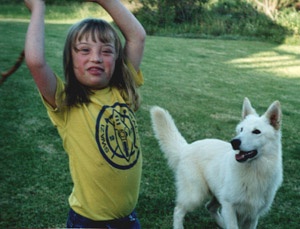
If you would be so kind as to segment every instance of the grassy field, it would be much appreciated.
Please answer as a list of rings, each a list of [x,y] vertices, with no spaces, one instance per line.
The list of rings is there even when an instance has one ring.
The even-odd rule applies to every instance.
[[[73,2],[66,7],[62,5],[47,5],[45,18],[48,23],[56,23],[60,24],[65,23],[73,23],[81,19],[88,17],[100,17],[108,21],[112,21],[111,17],[102,8],[96,7],[94,3],[83,3],[81,4]],[[0,19],[6,21],[4,20],[13,21],[29,21],[30,17],[29,11],[25,6],[25,4],[15,5],[17,4],[2,4],[0,10]],[[133,11],[138,6],[135,3],[129,4],[127,0],[121,0],[125,6],[129,9]]]
[[[142,68],[146,83],[141,89],[143,104],[137,115],[144,156],[142,182],[137,212],[143,228],[171,228],[175,194],[173,176],[154,138],[150,123],[149,108],[154,105],[162,106],[170,111],[184,137],[190,142],[203,138],[218,138],[228,141],[234,136],[235,125],[239,122],[243,98],[247,96],[261,115],[274,100],[280,100],[283,111],[282,141],[283,145],[284,182],[277,195],[270,212],[260,219],[258,228],[280,229],[285,228],[299,228],[300,210],[300,174],[297,170],[300,166],[300,97],[300,46],[276,45],[262,42],[246,41],[190,39],[148,36]],[[69,207],[67,201],[72,188],[72,184],[68,168],[68,158],[62,147],[57,131],[51,124],[43,107],[36,88],[27,68],[23,63],[20,69],[7,80],[0,88],[0,208],[0,228],[45,228],[64,227]],[[0,23],[0,73],[9,69],[23,49],[28,22],[15,22],[2,19]],[[46,25],[46,59],[55,71],[62,77],[62,48],[69,25],[53,22]],[[185,228],[216,228],[216,224],[203,207],[186,216]]]

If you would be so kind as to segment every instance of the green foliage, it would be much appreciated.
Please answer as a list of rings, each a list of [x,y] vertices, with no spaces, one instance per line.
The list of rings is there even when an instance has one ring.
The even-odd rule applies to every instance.
[[[198,14],[201,13],[203,4],[207,2],[207,0],[139,0],[143,7],[139,11],[139,15],[142,19],[142,21],[146,21],[154,26],[158,26],[162,24],[166,24],[170,25],[178,23],[187,22],[192,22],[194,17]]]
[[[221,37],[248,37],[248,38],[265,40],[278,43],[284,42],[288,36],[294,36],[293,30],[291,22],[283,24],[276,21],[273,21],[264,14],[256,10],[253,5],[241,0],[219,0],[218,2],[205,5],[205,7],[201,4],[199,10],[189,14],[190,16],[183,20],[174,20],[175,10],[171,7],[158,7],[154,5],[143,7],[136,12],[136,15],[144,26],[148,34],[165,35],[180,35],[190,37],[223,36]],[[295,23],[299,23],[299,13],[297,18],[292,19]],[[165,8],[165,12],[161,10]]]
[[[300,43],[300,12],[297,12],[295,8],[286,8],[282,10],[281,10],[277,18],[277,22],[282,26],[289,29],[293,36],[291,36],[287,38],[289,43],[298,44]]]
[[[282,26],[271,20],[264,14],[257,11],[252,5],[240,0],[219,0],[217,5],[212,6],[211,10],[208,14],[216,16],[211,20],[217,20],[222,21],[225,27],[222,35],[226,34],[246,36],[253,37],[260,37],[266,40],[279,43],[284,42],[285,36],[291,33],[287,28]]]

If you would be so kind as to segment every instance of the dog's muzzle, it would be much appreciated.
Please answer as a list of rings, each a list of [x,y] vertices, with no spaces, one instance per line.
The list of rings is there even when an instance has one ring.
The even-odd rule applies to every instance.
[[[258,153],[257,150],[246,151],[242,151],[240,150],[238,154],[235,155],[235,157],[236,161],[240,162],[244,162],[251,158],[254,158],[257,154]],[[232,147],[234,150],[238,150],[240,149],[241,141],[238,139],[233,139],[231,142]]]
[[[238,139],[233,139],[231,142],[232,148],[235,150],[239,150],[241,143],[242,142]]]

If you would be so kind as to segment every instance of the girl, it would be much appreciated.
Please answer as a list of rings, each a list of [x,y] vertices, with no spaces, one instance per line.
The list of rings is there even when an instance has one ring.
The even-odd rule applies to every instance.
[[[87,2],[94,2],[102,6],[111,16],[125,37],[124,49],[116,32],[107,22],[97,19],[86,19],[72,26],[66,39],[63,60],[65,79],[65,83],[54,73],[45,60],[44,51],[44,23],[45,5],[42,0],[25,0],[25,4],[31,12],[31,20],[28,28],[25,45],[25,53],[26,63],[35,81],[52,122],[56,126],[63,141],[63,145],[69,157],[69,165],[74,187],[69,199],[70,209],[67,227],[130,228],[141,228],[134,211],[138,197],[141,174],[142,158],[136,120],[133,111],[139,108],[139,97],[136,88],[143,83],[143,78],[139,68],[142,58],[146,33],[142,26],[130,12],[117,0],[96,0]]]

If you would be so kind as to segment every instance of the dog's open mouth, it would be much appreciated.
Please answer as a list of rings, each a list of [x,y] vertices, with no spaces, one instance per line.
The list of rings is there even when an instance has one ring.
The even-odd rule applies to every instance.
[[[256,151],[258,150],[254,150],[250,151],[244,152],[246,151],[240,151],[238,155],[237,153],[235,156],[235,159],[239,162],[245,162],[247,160],[256,156],[258,152]]]

